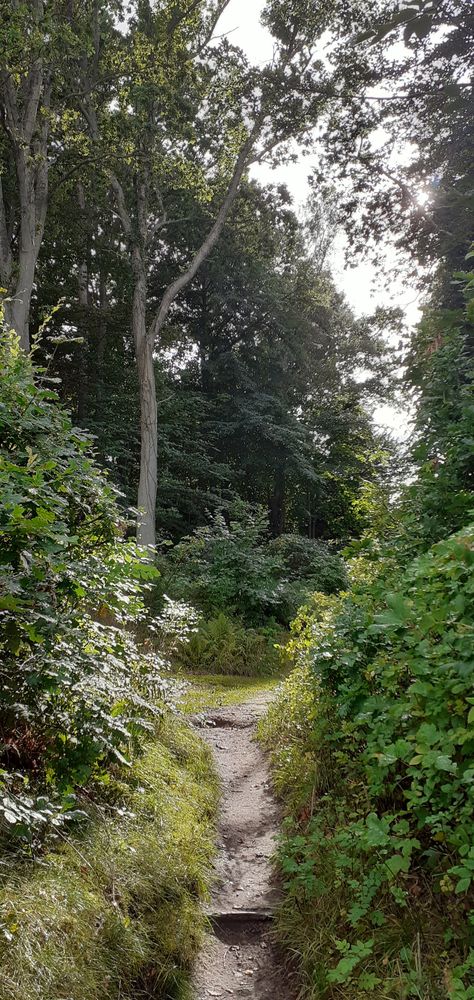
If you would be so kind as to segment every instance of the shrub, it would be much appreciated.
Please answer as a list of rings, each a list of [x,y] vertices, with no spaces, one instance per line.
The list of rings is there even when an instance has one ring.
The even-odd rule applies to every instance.
[[[340,556],[331,552],[328,546],[322,542],[299,535],[291,534],[285,534],[270,541],[269,549],[277,558],[282,567],[284,577],[291,582],[296,581],[307,584],[307,589],[327,594],[332,594],[344,589],[347,585],[347,573],[345,565]]]
[[[48,827],[78,816],[74,806],[74,787],[100,775],[107,764],[122,757],[138,730],[150,725],[154,702],[166,692],[160,657],[142,657],[128,628],[143,616],[142,588],[156,573],[136,546],[122,541],[123,524],[114,490],[93,463],[90,440],[74,427],[45,378],[19,348],[15,336],[3,333],[0,340],[0,376],[2,384],[0,407],[0,649],[2,657],[0,727],[3,794],[0,798],[0,831],[30,841]]]
[[[201,527],[174,547],[168,557],[167,585],[172,596],[178,596],[196,605],[204,614],[210,616],[220,612],[235,614],[251,626],[274,612],[280,601],[277,591],[279,560],[268,552],[268,519],[264,509],[240,502],[234,505],[228,522],[222,512],[216,513],[209,525]]]
[[[274,757],[279,785],[287,798],[293,819],[281,844],[280,860],[287,882],[287,898],[282,917],[282,933],[302,955],[308,996],[349,997],[369,991],[378,996],[450,997],[461,1000],[474,996],[473,907],[474,869],[472,834],[474,823],[474,709],[472,653],[474,633],[474,527],[470,527],[436,545],[409,566],[394,592],[387,592],[387,569],[382,562],[377,576],[372,563],[365,583],[361,575],[351,594],[318,602],[314,616],[303,610],[289,646],[300,662],[299,672],[285,686],[264,727],[264,739],[276,749]],[[303,764],[298,777],[297,756]]]
[[[251,627],[273,617],[286,626],[312,590],[334,593],[347,585],[347,576],[343,561],[323,544],[295,535],[286,535],[274,540],[269,537],[267,512],[262,508],[239,502],[233,506],[229,521],[220,511],[208,525],[198,529],[172,549],[164,563],[167,587],[172,595],[189,601],[194,604],[208,617],[220,612],[237,616]]]

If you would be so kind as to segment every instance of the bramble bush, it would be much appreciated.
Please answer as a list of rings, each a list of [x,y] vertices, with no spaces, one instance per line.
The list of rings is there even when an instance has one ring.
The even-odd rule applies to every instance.
[[[474,527],[470,526],[434,546],[413,562],[398,580],[398,591],[387,593],[387,578],[393,581],[392,566],[368,564],[368,580],[360,576],[351,593],[332,598],[315,598],[313,608],[303,609],[295,624],[290,648],[298,660],[300,673],[287,682],[264,727],[263,737],[274,750],[277,779],[289,802],[294,819],[281,842],[280,857],[288,892],[283,922],[290,921],[289,937],[305,956],[309,996],[358,995],[469,998],[474,997],[474,852],[471,839],[474,826]],[[317,911],[318,929],[311,914]],[[300,706],[307,705],[303,721]]]
[[[74,790],[92,778],[98,781],[111,761],[125,762],[129,743],[149,725],[167,691],[162,658],[138,650],[132,630],[144,615],[142,591],[157,576],[142,550],[122,539],[124,525],[114,490],[93,462],[90,439],[74,427],[44,374],[20,349],[14,335],[3,332],[0,339],[0,598],[0,720],[1,760],[0,833],[30,844],[47,829],[78,817]]]
[[[414,338],[407,366],[417,405],[411,454],[416,474],[401,490],[396,505],[379,506],[372,532],[350,547],[358,556],[349,560],[350,591],[336,596],[313,595],[294,620],[287,650],[297,664],[262,727],[262,736],[273,754],[276,782],[288,805],[289,817],[279,854],[287,891],[280,919],[281,935],[300,956],[307,997],[358,997],[472,1000],[474,991],[474,528],[472,521],[474,422],[472,339],[474,328],[474,271],[454,276],[464,287],[464,308],[427,313]]]

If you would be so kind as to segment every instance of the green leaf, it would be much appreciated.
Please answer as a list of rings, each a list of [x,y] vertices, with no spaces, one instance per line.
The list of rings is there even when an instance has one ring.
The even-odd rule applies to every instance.
[[[409,857],[404,857],[398,854],[393,856],[386,860],[386,865],[390,872],[395,876],[401,872],[408,872],[410,865],[410,861]]]
[[[455,893],[460,894],[468,891],[471,885],[472,879],[471,877],[464,877],[459,880],[455,888]]]

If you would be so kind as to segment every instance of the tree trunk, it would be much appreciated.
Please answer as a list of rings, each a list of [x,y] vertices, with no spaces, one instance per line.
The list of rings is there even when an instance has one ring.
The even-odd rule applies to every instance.
[[[115,194],[118,213],[121,219],[125,236],[132,246],[132,266],[134,278],[133,311],[132,321],[139,380],[141,446],[138,506],[137,539],[143,545],[154,546],[156,534],[157,462],[158,433],[156,392],[153,353],[167,319],[170,308],[177,297],[192,281],[218,241],[235,200],[243,174],[248,165],[249,157],[261,129],[261,121],[254,129],[240,150],[226,194],[209,233],[185,270],[166,288],[158,308],[148,329],[146,325],[147,283],[147,249],[150,243],[149,199],[151,174],[144,156],[141,173],[135,177],[136,202],[139,242],[135,242],[131,215],[127,207],[123,188],[116,174],[111,169],[106,172]],[[92,114],[85,110],[85,116],[95,138],[97,126]]]
[[[11,306],[11,326],[19,337],[21,346],[27,353],[30,348],[29,323],[31,300],[38,252],[35,246],[30,244],[26,247],[22,247],[20,254],[18,279],[16,285],[14,296]],[[32,220],[31,225],[35,225]]]
[[[138,505],[137,538],[140,544],[154,547],[156,539],[157,460],[158,433],[157,426],[157,407],[153,349],[153,340],[147,335],[146,322],[146,309],[147,287],[145,263],[138,259],[138,251],[135,255],[135,281],[132,322],[138,371],[140,410],[140,424],[141,442]]]
[[[77,268],[78,299],[79,309],[79,331],[84,342],[79,346],[79,380],[77,398],[77,416],[80,423],[86,418],[88,409],[89,367],[88,363],[89,351],[90,312],[89,287],[89,271],[87,262],[89,237],[87,219],[85,194],[82,182],[78,180],[76,187],[78,206],[82,223],[81,242],[79,249],[79,260]]]
[[[16,166],[20,203],[20,225],[17,275],[8,317],[12,327],[19,337],[21,346],[27,352],[30,348],[29,324],[31,301],[37,263],[44,232],[47,207],[48,181],[48,165],[46,153],[47,129],[41,143],[34,144],[33,150],[19,148],[16,157]],[[37,162],[33,159],[36,154]]]
[[[98,411],[102,419],[103,411],[105,392],[105,362],[107,346],[107,312],[108,306],[107,285],[105,276],[102,272],[100,276],[99,295],[99,314],[97,328],[97,351],[96,355],[97,369],[97,385],[96,394]]]
[[[51,95],[51,71],[43,66],[42,58],[37,58],[21,85],[25,90],[23,112],[19,113],[14,81],[11,74],[1,72],[0,103],[10,139],[17,177],[20,212],[18,223],[18,240],[8,237],[5,205],[0,188],[0,255],[3,270],[15,273],[14,286],[9,288],[12,298],[8,312],[8,319],[19,338],[23,350],[28,351],[30,346],[29,323],[31,300],[37,263],[44,232],[48,200],[48,149],[50,122],[49,114]],[[38,0],[34,6],[39,19],[43,14],[43,3]]]

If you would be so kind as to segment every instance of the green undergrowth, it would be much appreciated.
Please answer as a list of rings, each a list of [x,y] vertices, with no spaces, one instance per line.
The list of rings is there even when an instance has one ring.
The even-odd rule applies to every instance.
[[[286,637],[286,633],[276,625],[259,628],[250,628],[221,612],[218,616],[209,620],[200,621],[197,628],[185,635],[184,641],[176,643],[172,656],[173,665],[178,669],[196,674],[211,674],[250,677],[271,676],[280,670],[280,658],[277,645],[282,644]]]
[[[388,887],[381,891],[371,883],[371,864],[365,865],[350,825],[365,822],[370,805],[362,782],[354,780],[346,786],[344,773],[337,773],[337,761],[318,744],[314,724],[319,708],[310,667],[302,666],[287,678],[260,729],[260,737],[272,756],[274,785],[284,804],[286,814],[276,860],[284,882],[284,898],[277,915],[277,932],[281,943],[295,958],[303,1000],[408,1000],[411,996],[420,1000],[463,1000],[474,995],[461,977],[463,972],[469,978],[470,966],[463,964],[463,954],[446,938],[450,918],[453,924],[453,936],[461,934],[464,912],[456,900],[444,910],[429,889],[429,875],[419,872],[406,878],[407,903],[398,907]],[[366,917],[355,928],[351,908],[361,884],[370,900]],[[374,814],[373,837],[381,844],[381,829]]]
[[[304,998],[323,1000],[408,1000],[472,1000],[474,993],[474,702],[472,651],[474,635],[474,526],[470,526],[434,546],[402,570],[391,560],[360,564],[351,592],[330,598],[315,594],[312,605],[300,610],[289,646],[298,666],[282,686],[261,727],[261,737],[272,755],[275,785],[285,804],[287,815],[277,857],[286,892],[278,920],[281,939],[299,959]]]
[[[60,846],[35,862],[4,858],[0,903],[0,1000],[179,1000],[189,996],[189,970],[200,945],[204,924],[200,903],[208,893],[213,846],[213,822],[218,790],[209,752],[187,726],[170,714],[160,722],[155,736],[124,777],[110,780],[106,803],[89,805],[92,820],[84,833],[61,841]]]
[[[270,678],[221,675],[201,675],[197,677],[191,674],[179,673],[179,679],[185,681],[187,685],[179,703],[180,710],[187,714],[193,714],[204,710],[237,704],[250,700],[255,693],[274,690],[280,682],[281,678],[277,677]]]

